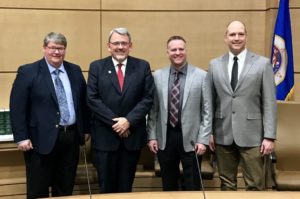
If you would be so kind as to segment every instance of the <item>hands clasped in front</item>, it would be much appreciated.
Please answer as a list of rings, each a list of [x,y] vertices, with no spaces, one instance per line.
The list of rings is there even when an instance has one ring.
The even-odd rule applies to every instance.
[[[112,127],[113,130],[122,138],[126,138],[130,135],[130,131],[129,130],[130,124],[128,120],[124,117],[117,117],[119,118],[115,118],[112,120],[116,122]]]

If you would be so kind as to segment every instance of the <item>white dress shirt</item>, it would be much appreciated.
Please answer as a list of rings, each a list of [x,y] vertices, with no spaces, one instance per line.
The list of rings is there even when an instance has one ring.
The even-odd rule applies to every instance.
[[[238,81],[240,76],[240,75],[244,67],[244,64],[247,52],[247,49],[244,49],[241,53],[237,55],[238,59]],[[233,58],[236,56],[230,52],[229,52],[228,69],[229,80],[231,81],[232,70],[234,61]]]
[[[122,65],[121,69],[123,73],[123,77],[125,78],[125,74],[127,62],[127,59],[126,59],[121,63]],[[115,69],[116,73],[118,73],[118,66],[119,62],[113,58],[112,59]]]

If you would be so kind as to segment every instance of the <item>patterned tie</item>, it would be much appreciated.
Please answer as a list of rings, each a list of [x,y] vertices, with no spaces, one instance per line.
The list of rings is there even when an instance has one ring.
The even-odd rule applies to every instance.
[[[180,76],[178,72],[175,72],[175,76],[173,84],[171,90],[171,99],[170,106],[169,117],[169,121],[171,126],[174,127],[177,125],[178,121],[178,117],[180,102]]]
[[[237,60],[238,62],[238,57],[235,56],[233,59],[234,59],[233,67],[232,69],[231,82],[231,86],[233,91],[235,90],[238,80],[238,64]]]
[[[58,69],[57,68],[54,72],[55,76],[55,89],[58,102],[61,115],[60,122],[60,123],[65,124],[69,121],[70,116],[70,112],[69,112],[67,100],[64,88],[61,80],[59,77],[59,72],[62,72]]]
[[[117,74],[119,82],[120,89],[122,92],[124,80],[124,76],[121,68],[123,64],[118,64],[117,67],[118,65],[118,70]]]

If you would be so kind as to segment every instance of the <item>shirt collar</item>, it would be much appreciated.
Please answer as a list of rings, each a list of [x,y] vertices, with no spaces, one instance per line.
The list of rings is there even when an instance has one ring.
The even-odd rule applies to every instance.
[[[112,57],[113,65],[116,67],[119,63],[119,62]],[[123,64],[125,67],[127,64],[127,58],[120,64]]]
[[[58,69],[62,72],[65,73],[66,71],[64,67],[63,63],[57,68],[53,67],[47,60],[45,57],[45,60],[47,64],[48,68],[50,72],[51,75],[56,69]]]
[[[174,68],[176,67],[171,66],[171,71],[170,71],[172,75],[176,73],[177,72],[179,72],[185,75],[186,75],[187,71],[187,67],[188,65],[189,64],[185,63],[182,68],[178,71]]]
[[[233,60],[234,57],[237,56],[239,61],[244,61],[246,57],[247,51],[247,49],[245,49],[237,55],[235,55],[231,52],[229,52],[229,60]]]

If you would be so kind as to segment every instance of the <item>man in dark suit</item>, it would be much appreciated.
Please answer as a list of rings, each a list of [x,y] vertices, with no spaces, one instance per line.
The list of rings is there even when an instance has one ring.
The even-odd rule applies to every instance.
[[[276,116],[277,108],[275,90],[274,75],[270,61],[268,58],[256,54],[246,49],[247,33],[245,25],[240,21],[233,21],[227,25],[225,36],[225,42],[228,46],[229,52],[217,58],[213,59],[210,63],[208,74],[210,81],[212,91],[213,107],[213,136],[210,142],[210,149],[215,150],[221,184],[221,190],[237,190],[237,179],[238,165],[241,166],[247,190],[261,190],[264,188],[263,163],[263,156],[270,154],[274,149],[274,141],[276,138]]]
[[[109,37],[107,46],[111,56],[92,62],[90,66],[87,86],[88,104],[92,111],[92,146],[94,150],[97,171],[98,175],[100,190],[102,193],[125,192],[130,192],[132,188],[137,164],[139,159],[141,148],[146,145],[147,141],[146,126],[145,116],[149,111],[153,102],[153,95],[154,83],[150,68],[149,63],[143,60],[128,56],[129,52],[132,48],[131,38],[129,33],[126,28],[116,28],[111,31]]]
[[[86,84],[83,76],[80,67],[64,60],[67,44],[66,38],[62,34],[51,32],[45,36],[43,47],[44,58],[33,63],[24,65],[20,67],[13,85],[10,98],[10,107],[12,131],[19,150],[23,151],[26,165],[27,198],[33,198],[48,197],[49,193],[48,189],[51,187],[52,196],[72,195],[79,155],[79,145],[84,143],[85,139],[88,139],[89,135],[84,133],[89,132],[89,112],[86,103]]]

